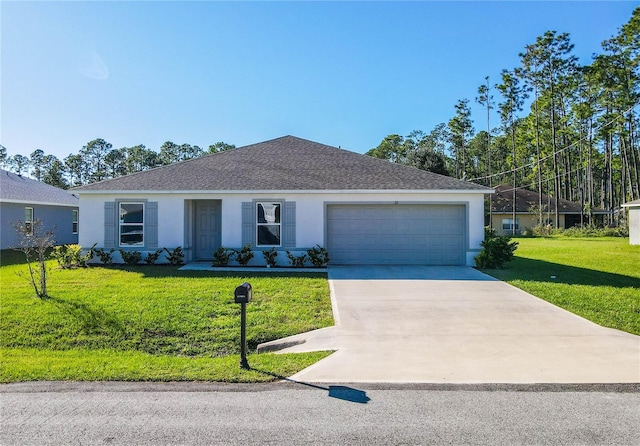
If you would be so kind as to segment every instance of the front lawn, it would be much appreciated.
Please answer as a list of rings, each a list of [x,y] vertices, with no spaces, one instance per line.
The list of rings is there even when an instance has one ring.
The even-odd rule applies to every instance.
[[[640,246],[630,246],[627,238],[582,238],[555,237],[551,238],[515,238],[519,245],[514,258],[503,270],[485,270],[485,272],[541,298],[601,325],[640,335]]]
[[[194,380],[244,382],[273,380],[275,376],[289,376],[325,356],[326,352],[294,355],[254,354],[249,356],[250,371],[239,370],[239,334],[240,304],[233,304],[233,290],[245,280],[253,285],[253,301],[247,305],[247,338],[250,352],[260,343],[333,324],[328,285],[325,275],[286,276],[225,274],[197,271],[179,271],[172,266],[96,267],[61,271],[53,261],[49,285],[50,299],[37,299],[26,278],[16,275],[27,269],[15,252],[1,251],[0,275],[2,302],[0,309],[0,345],[2,356],[1,381],[50,380]]]

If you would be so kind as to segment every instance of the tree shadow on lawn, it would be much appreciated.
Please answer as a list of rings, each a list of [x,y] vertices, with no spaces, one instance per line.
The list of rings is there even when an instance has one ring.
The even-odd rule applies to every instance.
[[[125,328],[121,321],[111,315],[103,309],[99,308],[94,308],[87,304],[73,301],[51,296],[45,300],[51,303],[64,312],[68,314],[76,320],[80,325],[82,331],[88,334],[93,333],[100,333],[105,331],[112,333],[124,334]]]
[[[505,270],[483,270],[489,274],[503,281],[518,280],[537,282],[560,283],[572,285],[603,286],[609,286],[619,288],[626,288],[631,287],[640,288],[640,279],[630,276],[571,266],[538,260],[518,257],[508,264]]]
[[[9,248],[10,249],[6,249],[0,250],[0,267],[27,264],[25,254],[22,250]],[[48,249],[46,254],[48,259],[53,250],[52,248]]]
[[[21,264],[26,264],[26,261],[24,253],[20,251],[12,249],[7,249],[3,250],[0,250],[0,266],[7,266]]]

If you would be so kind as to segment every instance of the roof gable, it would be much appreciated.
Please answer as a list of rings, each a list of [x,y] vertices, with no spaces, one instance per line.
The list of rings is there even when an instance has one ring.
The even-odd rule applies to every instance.
[[[7,202],[24,202],[41,203],[53,205],[78,206],[79,201],[77,196],[62,189],[4,170],[0,169],[0,201]]]
[[[87,185],[74,189],[81,193],[85,191],[239,191],[339,190],[437,190],[486,191],[486,187],[402,165],[291,136],[286,136],[272,140],[206,156],[121,177]]]

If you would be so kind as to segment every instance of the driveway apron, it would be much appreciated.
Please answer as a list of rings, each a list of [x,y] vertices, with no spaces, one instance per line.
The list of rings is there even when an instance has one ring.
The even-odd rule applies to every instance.
[[[295,380],[310,382],[402,382],[443,383],[640,383],[640,337],[600,326],[468,267],[363,266],[359,267],[329,267],[329,278],[336,326],[261,345],[260,350],[274,349],[284,353],[323,350],[337,350],[332,355],[291,377]]]

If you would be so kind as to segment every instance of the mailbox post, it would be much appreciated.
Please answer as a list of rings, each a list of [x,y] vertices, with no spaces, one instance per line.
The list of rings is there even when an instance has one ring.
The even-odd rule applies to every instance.
[[[234,303],[241,303],[241,354],[240,367],[243,369],[250,369],[246,355],[247,346],[246,341],[246,304],[252,300],[252,288],[250,283],[246,282],[236,288],[234,294]]]

